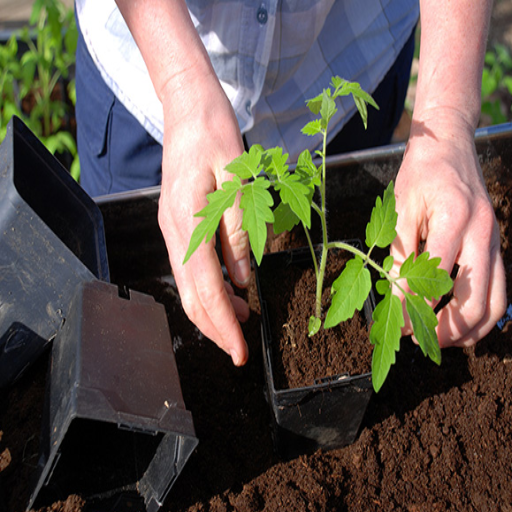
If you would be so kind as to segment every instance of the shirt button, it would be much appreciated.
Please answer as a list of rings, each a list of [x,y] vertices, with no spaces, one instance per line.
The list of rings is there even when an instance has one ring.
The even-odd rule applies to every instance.
[[[259,7],[257,11],[257,21],[262,25],[266,24],[266,23],[268,19],[268,12],[266,8],[262,7]]]

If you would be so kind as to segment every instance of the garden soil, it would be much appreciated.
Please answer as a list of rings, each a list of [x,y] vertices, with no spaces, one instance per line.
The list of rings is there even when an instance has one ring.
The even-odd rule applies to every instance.
[[[403,339],[397,361],[381,391],[372,397],[358,437],[352,445],[327,452],[321,451],[289,461],[278,460],[273,450],[269,410],[265,400],[260,333],[260,310],[254,281],[245,295],[253,313],[243,329],[252,355],[244,368],[235,368],[229,358],[210,341],[202,337],[184,316],[172,281],[169,277],[144,283],[128,283],[133,287],[151,294],[166,306],[186,405],[193,415],[199,444],[169,494],[162,508],[162,512],[252,512],[403,511],[410,512],[455,511],[459,512],[512,511],[512,322],[507,322],[496,328],[472,349],[443,349],[441,367],[424,358],[420,349],[407,338]],[[8,512],[22,512],[28,497],[29,479],[37,461],[38,440],[47,361],[43,358],[17,385],[0,398],[0,471],[2,499]],[[512,255],[510,225],[512,218],[512,184],[502,180],[491,170],[488,186],[499,221],[508,282],[508,303],[512,302]],[[94,509],[76,495],[40,511],[81,512]],[[358,226],[357,215],[352,213],[342,221],[355,220]]]

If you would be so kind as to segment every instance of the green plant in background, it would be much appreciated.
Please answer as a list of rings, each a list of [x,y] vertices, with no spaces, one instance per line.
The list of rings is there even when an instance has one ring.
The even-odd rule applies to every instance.
[[[18,79],[21,75],[22,71],[22,67],[18,57],[18,44],[14,34],[5,45],[0,45],[0,99],[1,103],[0,118],[0,140],[4,140],[7,122],[15,115],[21,117],[20,85]]]
[[[372,288],[372,276],[368,267],[372,267],[380,277],[374,286],[382,298],[375,308],[369,338],[374,347],[372,363],[372,382],[376,392],[380,389],[395,361],[395,354],[399,349],[404,318],[401,301],[392,291],[393,286],[402,292],[415,336],[424,354],[440,365],[441,353],[436,333],[437,319],[430,303],[450,291],[453,283],[448,273],[438,268],[441,258],[430,258],[427,251],[416,257],[413,251],[397,271],[393,269],[394,260],[390,254],[381,265],[370,257],[373,249],[389,247],[396,236],[397,217],[393,184],[389,184],[382,198],[378,197],[366,230],[367,253],[346,243],[328,240],[326,193],[326,155],[328,124],[337,111],[335,98],[352,95],[365,126],[367,122],[367,103],[378,108],[373,99],[358,84],[334,77],[331,82],[332,87],[307,103],[312,113],[319,117],[307,124],[302,131],[306,136],[322,136],[322,149],[316,152],[322,161],[317,167],[308,149],[301,153],[294,172],[290,172],[287,162],[288,157],[280,147],[265,150],[257,144],[226,166],[226,170],[234,174],[233,180],[224,182],[221,188],[207,196],[209,205],[195,215],[203,218],[194,231],[184,260],[184,264],[204,240],[210,241],[215,233],[225,210],[233,205],[237,195],[241,194],[240,207],[243,211],[243,227],[248,233],[251,247],[257,263],[261,263],[267,235],[267,223],[273,224],[275,234],[288,231],[300,223],[304,228],[313,260],[317,282],[315,312],[309,321],[308,336],[314,336],[322,326],[322,293],[328,250],[340,249],[354,254],[331,287],[331,302],[324,319],[324,328],[333,327],[353,316],[356,310],[361,310]],[[321,222],[322,239],[320,257],[315,251],[310,233],[311,225],[311,212],[316,212]],[[274,187],[281,201],[273,211],[274,200],[269,187]]]
[[[485,56],[485,62],[482,77],[482,102],[481,111],[484,116],[488,116],[492,124],[499,124],[504,123],[512,119],[512,112],[510,104],[510,99],[512,96],[512,57],[507,47],[501,44],[495,44],[492,49],[487,52]],[[506,97],[509,98],[509,102],[504,101]]]
[[[67,153],[72,157],[70,172],[76,180],[79,176],[79,163],[75,138],[66,122],[72,112],[75,101],[75,85],[70,73],[75,61],[75,54],[78,34],[73,10],[68,8],[59,0],[35,0],[28,26],[10,37],[9,41],[0,47],[0,96],[2,103],[2,110],[0,118],[0,140],[4,138],[7,123],[13,115],[19,116],[49,150],[52,154]]]

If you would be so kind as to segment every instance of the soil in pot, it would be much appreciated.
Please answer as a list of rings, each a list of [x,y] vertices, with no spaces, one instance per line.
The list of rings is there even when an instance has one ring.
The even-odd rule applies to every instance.
[[[186,404],[193,414],[199,444],[162,507],[163,512],[214,512],[305,511],[395,512],[452,511],[463,512],[508,511],[512,502],[512,323],[497,327],[474,348],[443,350],[443,364],[438,367],[426,359],[411,341],[404,338],[397,361],[381,391],[372,397],[358,439],[349,447],[301,457],[285,463],[277,460],[273,453],[267,406],[264,397],[258,302],[254,284],[248,292],[252,315],[243,329],[252,354],[245,368],[233,368],[229,358],[196,331],[189,322],[181,323],[183,315],[173,287],[166,279],[139,283],[138,289],[152,294],[166,305]],[[9,512],[23,512],[23,498],[37,446],[41,388],[44,383],[45,365],[41,364],[42,371],[32,370],[14,389],[0,397],[0,454],[9,449],[11,462],[0,474]],[[499,219],[508,283],[508,301],[512,302],[512,254],[510,225],[512,218],[512,181],[499,171],[503,163],[498,157],[487,170],[489,191]],[[47,510],[73,512],[87,510],[73,496],[65,503],[59,503]],[[342,223],[357,216],[340,208],[334,217]],[[363,226],[368,217],[368,210],[362,209]],[[343,233],[344,238],[362,235],[357,233]]]
[[[368,342],[368,325],[363,313],[357,312],[353,318],[331,329],[322,329],[313,337],[308,337],[308,324],[310,316],[314,314],[316,286],[316,279],[309,251],[306,247],[300,264],[291,264],[284,269],[264,272],[264,282],[259,282],[267,304],[269,327],[275,341],[272,345],[273,364],[276,389],[288,389],[314,385],[317,380],[342,374],[360,375],[371,372],[372,345]],[[350,255],[338,252],[329,251],[323,289],[323,320],[331,299],[330,291],[332,283],[341,273]],[[258,272],[259,276],[263,277],[263,272]]]

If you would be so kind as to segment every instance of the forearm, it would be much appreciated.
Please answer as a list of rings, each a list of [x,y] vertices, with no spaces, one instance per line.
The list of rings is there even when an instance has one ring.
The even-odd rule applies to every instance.
[[[414,115],[414,119],[420,121],[436,116],[454,117],[467,124],[474,131],[479,121],[482,69],[492,5],[492,0],[420,0],[421,16],[421,30],[420,63]]]
[[[169,114],[168,108],[191,110],[190,100],[205,84],[209,80],[220,87],[205,48],[193,24],[184,0],[115,0],[140,50],[159,99],[166,107],[165,114]],[[179,122],[179,117],[187,113],[172,112],[175,122]],[[172,96],[173,101],[167,101]]]

